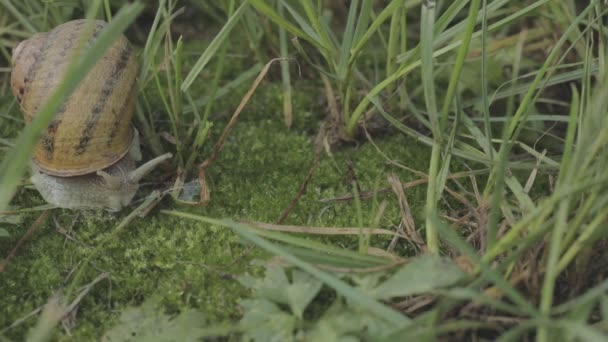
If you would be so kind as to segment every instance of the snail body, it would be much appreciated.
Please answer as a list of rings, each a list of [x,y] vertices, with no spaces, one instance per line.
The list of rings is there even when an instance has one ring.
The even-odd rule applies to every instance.
[[[167,154],[151,160],[138,168],[134,166],[141,158],[138,135],[131,123],[136,103],[136,86],[137,64],[136,57],[126,37],[121,36],[104,54],[62,105],[36,145],[31,163],[32,182],[47,202],[63,208],[105,208],[111,210],[119,210],[130,202],[138,189],[138,181],[160,163],[172,156]],[[13,70],[11,76],[12,90],[19,103],[27,125],[46,102],[62,79],[70,61],[75,54],[92,43],[107,24],[102,21],[74,20],[58,26],[49,32],[35,34],[17,45],[12,53]]]
[[[135,129],[135,138],[127,154],[109,167],[89,174],[67,177],[60,177],[51,175],[44,172],[32,161],[31,166],[31,181],[46,201],[59,207],[72,209],[83,208],[104,208],[110,211],[118,211],[131,202],[139,187],[139,180],[163,161],[170,158],[171,154],[167,153],[151,160],[135,169],[135,162],[141,160],[141,154],[139,146],[139,137]]]

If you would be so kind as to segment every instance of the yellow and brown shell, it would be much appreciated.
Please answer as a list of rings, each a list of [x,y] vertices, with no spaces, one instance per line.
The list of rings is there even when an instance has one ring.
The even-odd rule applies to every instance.
[[[126,37],[120,36],[85,77],[76,89],[61,106],[47,130],[43,132],[34,152],[33,160],[43,172],[56,176],[72,176],[85,174],[99,170],[114,164],[128,152],[133,136],[131,124],[136,98],[136,87],[137,65],[136,57]],[[21,107],[27,124],[54,92],[75,53],[80,49],[85,48],[97,37],[107,24],[102,21],[74,20],[58,26],[49,32],[36,34],[30,38],[19,43],[12,54],[13,68],[11,79],[12,89]]]

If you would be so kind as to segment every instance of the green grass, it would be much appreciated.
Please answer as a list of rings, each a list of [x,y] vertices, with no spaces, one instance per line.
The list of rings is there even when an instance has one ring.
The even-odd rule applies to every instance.
[[[0,252],[6,257],[31,225],[39,226],[6,264],[0,283],[0,337],[7,340],[86,339],[134,334],[192,338],[221,335],[229,339],[334,340],[347,336],[365,340],[439,339],[564,340],[604,340],[607,330],[605,227],[607,209],[608,80],[606,76],[606,5],[604,1],[493,0],[350,2],[346,7],[330,1],[236,0],[215,3],[162,0],[124,5],[122,1],[96,1],[89,4],[0,0],[0,61],[9,62],[11,50],[20,39],[80,16],[111,19],[109,29],[77,60],[32,124],[25,127],[10,92],[10,67],[0,69],[0,211],[17,210],[17,215],[0,215]],[[53,209],[41,224],[35,207],[45,204],[25,180],[27,165],[38,134],[48,125],[54,112],[112,40],[124,30],[140,53],[138,108],[135,121],[142,135],[146,158],[173,151],[173,163],[148,177],[135,202],[121,213]],[[287,219],[271,231],[246,221],[275,222],[289,208]],[[79,314],[60,325],[63,310],[74,302]],[[207,206],[196,205],[203,191],[210,190]],[[38,313],[55,295],[63,299]],[[162,200],[150,195],[153,189],[165,190]],[[226,138],[223,148],[213,146],[221,136]],[[305,192],[299,190],[313,166]],[[271,59],[281,57],[280,62],[263,68]],[[252,88],[256,75],[264,80]],[[386,230],[408,238],[393,238]],[[136,215],[151,208],[144,219]]]

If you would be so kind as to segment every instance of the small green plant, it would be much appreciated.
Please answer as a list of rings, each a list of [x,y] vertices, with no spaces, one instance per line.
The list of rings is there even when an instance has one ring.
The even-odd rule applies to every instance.
[[[280,340],[338,340],[350,337],[363,340],[381,339],[395,331],[395,326],[368,311],[365,307],[339,296],[320,308],[311,304],[314,298],[318,296],[322,288],[322,283],[314,277],[296,269],[291,270],[273,265],[266,267],[264,278],[256,278],[246,275],[239,278],[240,283],[252,290],[252,298],[241,301],[244,313],[239,325],[245,338],[257,341]],[[425,294],[453,286],[466,278],[466,274],[451,261],[431,255],[426,255],[413,260],[389,276],[386,271],[354,276],[348,276],[359,290],[373,298],[387,300],[391,298]],[[336,296],[325,291],[324,298],[331,298]]]
[[[163,308],[162,304],[158,299],[150,298],[145,301],[141,306],[135,307],[129,307],[123,310],[119,318],[119,323],[106,332],[101,338],[101,341],[107,342],[148,341],[152,340],[157,341],[198,341],[207,335],[205,329],[206,321],[203,314],[193,309],[188,310],[181,312],[173,317],[163,313]]]

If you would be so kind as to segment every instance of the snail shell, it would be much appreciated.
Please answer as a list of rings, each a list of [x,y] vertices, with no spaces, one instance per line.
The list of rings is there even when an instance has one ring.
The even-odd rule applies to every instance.
[[[42,135],[35,149],[31,167],[32,182],[47,202],[63,208],[103,208],[116,211],[130,203],[139,187],[139,180],[161,163],[172,157],[170,153],[157,157],[136,168],[135,162],[141,159],[138,133],[131,125],[136,99],[136,81],[137,67],[136,58],[126,37],[120,36],[98,61],[60,108],[48,128]],[[102,21],[75,20],[58,26],[49,32],[36,34],[18,44],[13,51],[13,69],[11,77],[12,90],[21,107],[26,123],[32,122],[33,117],[48,100],[62,80],[69,63],[76,58],[78,53],[92,43],[107,24]]]
[[[50,175],[62,177],[81,175],[103,169],[115,163],[128,153],[134,134],[131,124],[136,98],[136,87],[137,63],[135,54],[126,37],[121,35],[105,53],[61,107],[46,131],[42,135],[34,151],[33,162],[41,171]],[[52,95],[56,86],[62,81],[65,72],[72,58],[95,39],[107,24],[101,21],[74,20],[58,26],[49,32],[36,34],[30,38],[21,42],[13,51],[13,70],[11,78],[12,89],[21,107],[27,124],[33,117]]]

